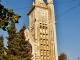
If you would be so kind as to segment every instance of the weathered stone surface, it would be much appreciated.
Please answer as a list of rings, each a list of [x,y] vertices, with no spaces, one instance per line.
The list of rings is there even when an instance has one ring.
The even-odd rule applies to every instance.
[[[29,13],[28,12],[29,18],[29,29],[26,29],[24,33],[25,33],[26,40],[28,40],[32,46],[32,50],[33,58],[31,59],[36,60],[58,60],[58,53],[57,48],[56,33],[55,21],[54,8],[53,1],[51,0],[47,0],[47,3],[46,3],[42,0],[35,0],[35,2],[33,2],[33,7]]]

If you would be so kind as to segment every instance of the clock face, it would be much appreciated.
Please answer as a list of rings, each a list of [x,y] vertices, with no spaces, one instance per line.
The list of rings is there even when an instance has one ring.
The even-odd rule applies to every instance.
[[[48,13],[47,15],[48,11],[46,10],[39,10],[37,16],[38,14],[38,21],[41,22],[47,22],[48,17]]]
[[[41,12],[41,15],[45,16],[45,12]]]

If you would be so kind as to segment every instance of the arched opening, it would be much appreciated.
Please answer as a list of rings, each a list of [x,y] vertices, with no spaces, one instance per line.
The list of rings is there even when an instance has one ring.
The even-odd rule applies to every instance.
[[[33,55],[32,59],[34,60],[35,56],[35,49],[34,40],[29,30],[27,28],[24,32],[25,34],[25,41],[26,41],[30,42],[27,44],[27,48],[28,46],[30,50],[29,53],[31,53]]]
[[[32,54],[32,45],[28,42],[27,46],[29,49],[29,53]]]

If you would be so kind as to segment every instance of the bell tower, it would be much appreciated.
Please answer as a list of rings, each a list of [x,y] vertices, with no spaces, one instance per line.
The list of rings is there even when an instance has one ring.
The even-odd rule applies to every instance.
[[[58,60],[58,55],[57,51],[58,53],[57,49],[56,34],[56,26],[55,28],[56,21],[55,23],[54,8],[53,1],[51,0],[47,0],[47,3],[46,3],[42,0],[35,0],[35,2],[33,2],[32,6],[33,6],[29,13],[28,12],[29,20],[29,29],[27,29],[25,30],[25,34],[26,40],[28,40],[32,46],[32,50],[33,58],[31,59],[36,60]]]

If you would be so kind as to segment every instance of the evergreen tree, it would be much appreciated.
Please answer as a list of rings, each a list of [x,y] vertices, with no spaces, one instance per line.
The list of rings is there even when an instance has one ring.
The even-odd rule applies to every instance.
[[[20,44],[19,45],[20,49],[19,50],[19,54],[23,60],[31,60],[32,55],[31,54],[30,52],[29,54],[30,50],[28,46],[28,43],[30,42],[26,41],[25,40],[24,31],[26,28],[25,24],[20,30],[19,33],[19,38]]]
[[[24,25],[19,32],[16,32],[16,30],[15,23],[13,23],[9,26],[11,27],[8,27],[7,31],[9,36],[7,37],[8,41],[8,46],[7,55],[9,56],[8,59],[9,60],[31,60],[32,55],[29,53],[29,49],[27,47],[27,43],[29,43],[25,41],[24,31],[26,28]]]
[[[0,60],[3,59],[4,47],[3,40],[3,36],[0,36]]]
[[[15,47],[17,43],[14,41],[18,41],[16,39],[17,35],[16,30],[15,23],[12,23],[7,29],[8,34],[7,41],[8,39],[8,44],[7,48],[9,48],[7,50],[8,60],[11,60],[15,55],[16,57],[16,52]]]
[[[0,60],[6,60],[7,58],[6,52],[6,48],[4,47],[3,40],[4,40],[2,35],[1,37],[0,35]]]
[[[1,29],[6,30],[6,27],[10,25],[9,24],[13,23],[11,22],[18,23],[18,21],[21,16],[17,14],[14,13],[12,9],[5,8],[3,5],[2,6],[0,2],[0,29],[3,28]]]

